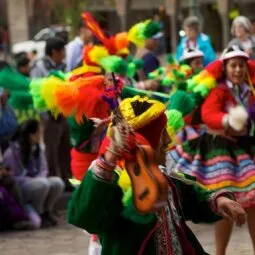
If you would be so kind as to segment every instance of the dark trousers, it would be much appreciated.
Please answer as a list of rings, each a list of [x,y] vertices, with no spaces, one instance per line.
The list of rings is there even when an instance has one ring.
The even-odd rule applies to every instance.
[[[47,162],[49,170],[49,176],[57,176],[61,178],[66,182],[71,177],[70,160],[70,151],[71,149],[69,137],[69,129],[68,124],[65,118],[61,117],[61,116],[56,119],[49,114],[48,113],[48,117],[43,119],[44,139],[46,154]]]

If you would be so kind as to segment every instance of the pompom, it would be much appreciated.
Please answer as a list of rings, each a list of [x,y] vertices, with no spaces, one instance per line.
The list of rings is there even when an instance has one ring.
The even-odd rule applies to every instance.
[[[144,64],[144,63],[143,59],[137,59],[133,61],[135,65],[137,70],[143,68]]]
[[[153,21],[149,21],[146,25],[143,31],[143,34],[145,38],[151,38],[155,35],[161,31],[161,24],[158,22]]]
[[[217,60],[211,63],[207,66],[206,66],[205,70],[207,70],[215,79],[219,79],[222,75],[223,74],[223,70],[224,66],[222,61],[221,60]]]
[[[174,56],[172,54],[168,54],[167,57],[167,63],[171,65],[176,64],[176,60]]]
[[[195,103],[193,99],[190,95],[183,91],[177,90],[172,96],[170,100],[170,103],[167,110],[174,109],[180,112],[185,116],[193,111],[195,107]]]
[[[101,66],[103,67],[106,72],[114,72],[118,74],[125,74],[127,71],[127,64],[121,57],[115,56],[109,56],[104,58],[103,58],[99,61]]]
[[[93,63],[99,64],[100,63],[100,59],[104,58],[108,56],[109,56],[108,50],[105,47],[101,46],[95,46],[89,51],[88,55],[90,59]]]
[[[171,85],[175,83],[175,80],[172,78],[166,76],[166,77],[162,79],[161,84],[161,85],[166,87]]]
[[[144,47],[145,43],[145,38],[143,34],[143,31],[145,27],[145,23],[144,22],[140,22],[131,27],[129,31],[128,32],[128,37],[129,41],[133,43],[138,47]]]
[[[181,90],[186,91],[187,89],[187,82],[185,81],[180,81],[178,82],[177,82],[176,86],[178,90]]]
[[[130,78],[134,77],[136,73],[136,68],[135,63],[132,62],[128,64],[127,76]]]
[[[178,132],[180,129],[184,127],[185,123],[182,116],[182,113],[176,110],[169,110],[165,112],[168,120],[167,123],[167,127],[171,126],[170,127],[175,131],[173,132]]]
[[[124,49],[122,48],[127,48],[129,44],[128,35],[128,33],[127,32],[124,32],[116,34],[115,38],[115,42],[117,50]]]
[[[248,118],[248,114],[246,110],[243,106],[237,106],[235,107],[231,107],[229,110],[229,124],[233,129],[237,131],[241,131],[245,126],[247,124]]]
[[[209,92],[209,90],[206,86],[206,85],[202,83],[200,84],[193,89],[194,94],[195,93],[198,93],[203,97],[207,96]]]

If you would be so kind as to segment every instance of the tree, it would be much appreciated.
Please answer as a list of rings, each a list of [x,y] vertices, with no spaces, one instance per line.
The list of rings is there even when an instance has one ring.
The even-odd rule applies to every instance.
[[[80,17],[81,13],[85,10],[85,7],[88,6],[92,3],[92,0],[88,0],[84,1],[85,0],[48,0],[48,5],[51,11],[52,16],[55,20],[54,21],[66,26],[69,26],[71,29],[71,34],[72,36],[76,34],[77,32],[77,28],[79,24],[81,18]]]

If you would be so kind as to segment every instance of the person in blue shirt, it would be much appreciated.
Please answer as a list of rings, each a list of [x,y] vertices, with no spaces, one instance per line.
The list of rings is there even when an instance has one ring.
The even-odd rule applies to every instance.
[[[79,26],[79,35],[78,35],[71,41],[67,44],[66,51],[66,70],[67,72],[71,71],[79,66],[82,60],[82,55],[83,47],[88,44],[93,42],[93,35],[91,31],[86,27],[85,26],[83,21],[81,19]]]
[[[148,78],[148,74],[153,71],[160,67],[160,61],[155,53],[155,51],[158,47],[160,38],[163,36],[163,32],[158,32],[150,38],[145,39],[145,46],[146,47],[137,49],[137,51],[135,55],[136,58],[144,60],[143,61],[143,69],[138,72],[138,78],[140,81],[144,81]]]
[[[179,62],[182,56],[183,56],[183,52],[187,49],[194,48],[192,49],[197,49],[204,53],[204,66],[208,65],[210,63],[216,59],[216,55],[212,46],[211,43],[210,37],[205,34],[201,32],[201,26],[200,22],[198,18],[194,16],[190,16],[184,20],[183,26],[185,34],[185,37],[183,37],[178,46],[177,49],[176,57]]]

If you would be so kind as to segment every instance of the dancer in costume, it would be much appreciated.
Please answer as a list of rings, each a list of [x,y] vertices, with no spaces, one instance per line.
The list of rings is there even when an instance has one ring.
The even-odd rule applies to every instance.
[[[204,132],[205,127],[199,124],[197,119],[199,118],[199,111],[197,110],[185,117],[185,127],[177,134],[176,138],[176,142],[180,144],[188,140],[190,140],[196,138],[203,132]],[[195,75],[201,72],[203,65],[204,56],[203,52],[200,51],[196,49],[187,49],[184,53],[181,59],[181,63],[182,63],[191,67],[192,69],[192,73],[186,80],[190,79],[191,78]]]
[[[202,51],[195,49],[189,49],[185,50],[182,56],[180,61],[185,64],[191,67],[192,71],[192,74],[196,74],[200,72],[203,67],[204,55]]]
[[[189,186],[174,179],[168,178],[169,192],[165,207],[160,208],[155,212],[140,214],[134,206],[132,199],[132,190],[125,171],[121,170],[119,178],[116,171],[117,167],[116,162],[125,159],[126,163],[133,158],[132,148],[132,139],[127,138],[122,147],[114,142],[117,136],[116,127],[120,132],[120,136],[125,132],[121,122],[109,131],[110,136],[104,140],[99,157],[92,164],[80,186],[74,193],[69,205],[68,214],[68,221],[78,227],[99,235],[102,246],[102,254],[117,255],[144,254],[151,255],[162,254],[166,255],[195,254],[206,254],[201,246],[185,222],[187,220],[211,222],[220,218],[215,213],[227,216],[237,221],[238,226],[244,222],[244,212],[238,204],[230,199],[231,194],[223,192],[212,194],[197,187]],[[141,144],[147,144],[156,149],[158,164],[164,164],[165,152],[168,146],[169,138],[165,129],[166,125],[165,106],[157,101],[137,96],[121,102],[119,108],[124,118],[135,131],[135,136]]]
[[[186,174],[194,175],[200,183],[210,190],[214,191],[227,190],[233,192],[237,200],[247,212],[249,231],[255,248],[255,211],[254,207],[255,203],[255,170],[254,155],[255,151],[254,138],[254,108],[255,104],[254,89],[254,69],[255,63],[249,59],[248,55],[237,46],[233,46],[225,50],[220,61],[216,61],[210,68],[210,72],[204,73],[204,79],[208,79],[211,72],[217,80],[217,87],[212,90],[201,105],[201,120],[207,127],[207,132],[195,139],[187,142],[179,146],[168,154],[168,158],[169,162],[175,161],[174,168]],[[217,255],[221,255],[225,254],[227,245],[230,237],[233,225],[231,221],[225,219],[216,224],[216,237]],[[190,88],[195,84],[190,83]]]

